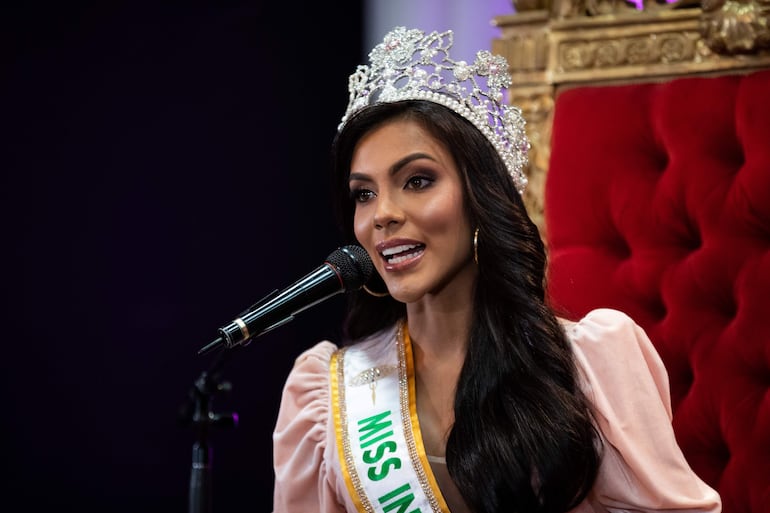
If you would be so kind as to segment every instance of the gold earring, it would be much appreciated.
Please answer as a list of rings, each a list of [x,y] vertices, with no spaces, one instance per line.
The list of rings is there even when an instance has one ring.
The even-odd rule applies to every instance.
[[[364,284],[363,289],[364,291],[374,297],[385,297],[389,295],[389,292],[375,292],[371,290],[365,285]]]
[[[477,266],[478,264],[478,240],[479,228],[476,228],[474,232],[473,242],[474,256],[474,261]]]

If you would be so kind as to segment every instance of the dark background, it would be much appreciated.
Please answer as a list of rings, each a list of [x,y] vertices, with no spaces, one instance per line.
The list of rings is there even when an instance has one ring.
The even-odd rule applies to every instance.
[[[282,289],[320,265],[339,243],[327,192],[328,148],[347,101],[347,77],[362,60],[361,8],[357,2],[240,2],[223,8],[202,5],[179,7],[112,2],[90,5],[64,2],[0,8],[0,117],[3,129],[2,200],[5,314],[2,362],[2,511],[187,512],[193,428],[178,423],[178,413],[196,379],[214,360],[195,353],[216,336],[216,329],[274,288]],[[339,295],[301,314],[294,322],[256,340],[227,363],[224,374],[234,389],[215,398],[214,410],[239,413],[240,425],[212,433],[215,512],[271,511],[273,473],[271,437],[284,380],[296,355],[322,338],[337,338],[345,298]]]

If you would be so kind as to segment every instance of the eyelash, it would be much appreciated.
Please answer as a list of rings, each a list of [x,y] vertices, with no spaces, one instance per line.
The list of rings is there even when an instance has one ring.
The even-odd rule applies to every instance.
[[[426,188],[430,186],[435,180],[427,176],[419,175],[414,175],[407,180],[405,187],[409,187],[418,181],[422,184],[413,188],[417,190],[421,190]]]
[[[420,191],[431,186],[434,181],[432,178],[421,175],[416,175],[409,177],[404,185],[404,189],[410,189]],[[364,203],[376,194],[372,190],[361,187],[350,190],[350,196],[352,200],[358,203]]]
[[[357,203],[365,203],[368,199],[372,197],[374,193],[370,190],[362,188],[357,188],[350,191],[350,199]],[[367,195],[367,199],[363,199],[363,195]]]

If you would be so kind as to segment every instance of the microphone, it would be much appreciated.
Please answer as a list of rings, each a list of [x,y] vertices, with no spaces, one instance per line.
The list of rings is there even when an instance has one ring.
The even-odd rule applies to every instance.
[[[355,245],[349,245],[338,248],[330,254],[320,266],[280,292],[276,289],[230,322],[219,329],[219,337],[198,351],[199,356],[223,345],[229,350],[238,345],[248,345],[251,340],[293,320],[297,314],[337,294],[350,290],[358,290],[367,282],[373,271],[373,263],[364,249]]]

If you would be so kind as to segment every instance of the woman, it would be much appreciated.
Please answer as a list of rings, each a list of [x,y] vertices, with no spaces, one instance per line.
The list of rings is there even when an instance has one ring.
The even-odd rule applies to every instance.
[[[575,323],[557,317],[547,304],[544,283],[546,261],[543,243],[522,202],[527,144],[519,111],[503,104],[500,89],[509,83],[503,59],[481,51],[472,65],[449,58],[452,32],[427,34],[398,27],[370,53],[371,66],[361,66],[350,78],[351,100],[334,143],[334,180],[343,231],[370,254],[377,275],[362,291],[351,292],[345,344],[322,341],[299,357],[287,381],[274,436],[275,482],[274,511],[353,512],[357,511],[548,512],[626,510],[721,511],[720,498],[689,467],[674,439],[666,371],[645,333],[626,315],[610,309],[597,310]]]

